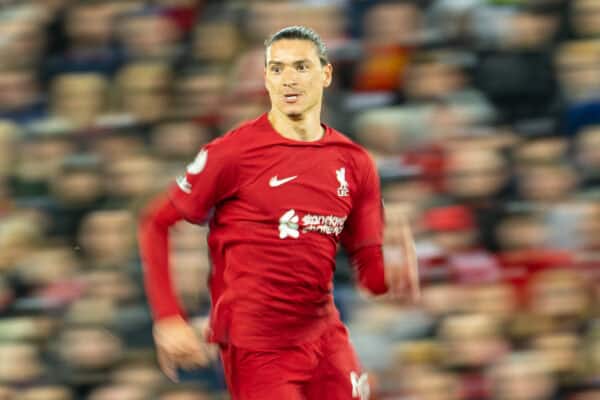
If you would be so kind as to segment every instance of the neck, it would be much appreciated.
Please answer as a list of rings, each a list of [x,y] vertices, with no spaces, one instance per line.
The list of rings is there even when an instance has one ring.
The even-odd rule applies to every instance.
[[[324,129],[321,125],[320,116],[318,113],[309,113],[295,117],[286,115],[273,108],[268,114],[268,118],[275,131],[284,137],[288,139],[300,141],[316,141],[322,138],[324,134]]]

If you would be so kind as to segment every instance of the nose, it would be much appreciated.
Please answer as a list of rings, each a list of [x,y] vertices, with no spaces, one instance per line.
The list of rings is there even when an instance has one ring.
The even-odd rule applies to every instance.
[[[296,85],[297,83],[297,78],[296,71],[292,68],[285,68],[283,72],[282,77],[283,85],[288,87],[292,87]]]

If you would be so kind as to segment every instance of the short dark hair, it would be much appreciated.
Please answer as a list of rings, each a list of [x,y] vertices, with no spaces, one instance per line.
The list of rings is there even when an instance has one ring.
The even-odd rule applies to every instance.
[[[316,47],[319,59],[322,66],[329,64],[326,45],[315,31],[305,26],[289,26],[280,30],[264,41],[265,49],[266,50],[276,41],[287,39],[306,40],[312,42]]]

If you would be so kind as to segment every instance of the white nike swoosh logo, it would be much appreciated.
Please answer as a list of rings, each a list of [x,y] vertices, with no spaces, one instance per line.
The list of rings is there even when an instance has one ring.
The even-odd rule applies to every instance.
[[[269,186],[272,187],[276,187],[284,184],[296,178],[297,178],[297,176],[293,176],[281,179],[278,179],[277,176],[272,176],[269,182]]]

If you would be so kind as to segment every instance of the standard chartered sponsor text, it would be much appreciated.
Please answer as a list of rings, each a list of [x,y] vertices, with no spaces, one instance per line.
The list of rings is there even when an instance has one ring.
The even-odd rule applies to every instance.
[[[302,217],[302,232],[316,232],[331,235],[338,235],[342,232],[344,224],[347,218],[347,216],[341,217],[330,215],[319,215],[307,214]]]

